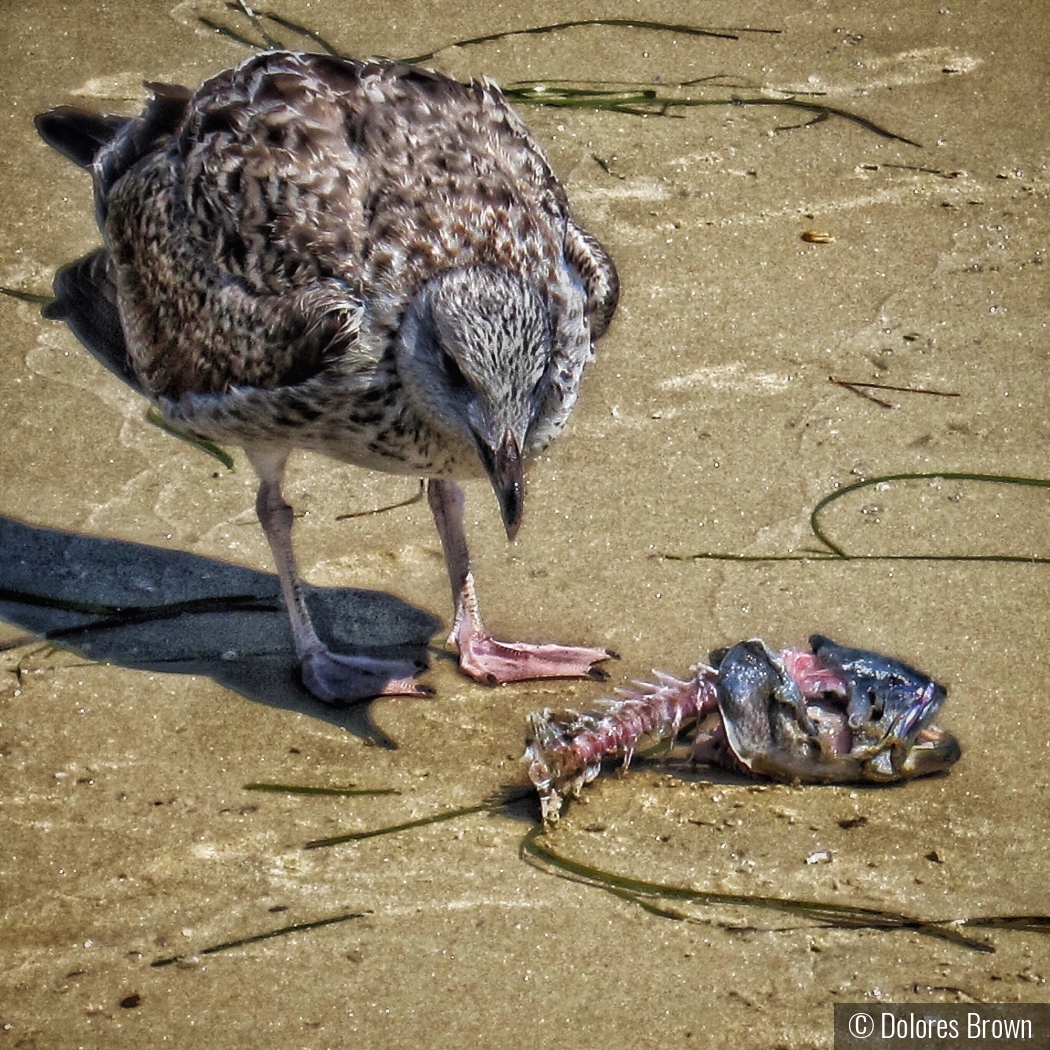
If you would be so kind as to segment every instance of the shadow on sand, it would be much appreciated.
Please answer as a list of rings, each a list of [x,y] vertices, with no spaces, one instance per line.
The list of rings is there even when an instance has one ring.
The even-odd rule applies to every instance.
[[[304,713],[387,747],[397,746],[370,720],[368,703],[343,708],[317,702],[300,684],[288,621],[276,575],[184,552],[32,526],[0,516],[0,618],[53,643],[76,651],[91,659],[140,670],[206,676],[258,703]],[[349,588],[308,589],[308,599],[318,632],[336,651],[362,651],[374,655],[397,655],[426,662],[429,639],[442,627],[437,618],[388,594]]]

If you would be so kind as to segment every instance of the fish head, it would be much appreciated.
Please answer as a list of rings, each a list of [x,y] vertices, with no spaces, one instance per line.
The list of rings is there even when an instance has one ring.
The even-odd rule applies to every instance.
[[[811,654],[796,650],[775,651],[756,639],[728,648],[718,661],[716,686],[726,740],[735,762],[751,772],[781,780],[804,782],[891,782],[946,771],[962,754],[956,738],[932,723],[947,695],[946,689],[921,672],[882,654],[840,646],[822,636],[813,636]]]

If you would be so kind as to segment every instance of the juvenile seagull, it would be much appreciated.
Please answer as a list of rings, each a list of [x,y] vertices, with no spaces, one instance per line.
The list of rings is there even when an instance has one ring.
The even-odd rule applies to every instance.
[[[562,429],[577,397],[581,374],[616,307],[619,286],[613,263],[596,239],[572,220],[564,190],[535,142],[494,83],[465,85],[433,72],[385,60],[366,61],[278,51],[258,55],[206,82],[198,91],[152,83],[153,99],[137,118],[98,116],[63,107],[36,118],[43,139],[93,174],[97,217],[105,247],[59,271],[47,317],[64,320],[99,361],[151,400],[172,427],[244,449],[260,479],[256,508],[276,562],[305,685],[323,701],[352,701],[385,694],[421,695],[414,662],[332,653],[311,625],[291,544],[292,512],[280,490],[286,461],[293,448],[309,449],[365,468],[426,477],[428,497],[441,540],[456,606],[452,635],[464,673],[486,683],[553,677],[599,676],[605,649],[497,642],[481,622],[464,532],[462,491],[454,479],[487,476],[495,491],[508,537],[513,540],[522,519],[524,466]]]

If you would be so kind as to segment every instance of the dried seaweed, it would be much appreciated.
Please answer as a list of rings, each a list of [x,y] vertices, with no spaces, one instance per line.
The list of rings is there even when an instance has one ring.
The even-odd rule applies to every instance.
[[[406,64],[417,64],[431,60],[446,51],[502,41],[515,37],[544,35],[585,27],[600,27],[621,28],[734,41],[746,35],[778,35],[783,31],[775,28],[751,27],[705,27],[648,20],[623,18],[594,18],[567,21],[500,31],[444,43],[429,51],[399,59]],[[227,9],[246,18],[262,42],[262,46],[269,48],[282,46],[263,24],[268,22],[316,44],[329,54],[338,57],[342,53],[318,32],[275,12],[252,8],[241,0],[232,0],[226,4]],[[198,16],[199,23],[237,43],[256,48],[261,46],[238,30],[203,16]]]
[[[956,398],[961,396],[958,392],[942,391],[918,387],[911,387],[869,382],[864,382],[840,379],[829,375],[830,382],[847,390],[886,409],[893,409],[893,404],[868,392],[870,390],[881,390],[894,392],[952,398]]]
[[[188,961],[194,957],[219,953],[283,936],[309,931],[365,917],[370,911],[354,911],[310,922],[295,924],[209,946],[197,952],[184,953],[155,960],[149,965],[157,968]]]
[[[800,97],[798,92],[775,92],[782,97],[772,97],[770,88],[751,88],[756,93],[748,97],[733,95],[710,98],[676,94],[680,90],[714,82],[720,75],[692,79],[657,89],[645,84],[627,83],[610,86],[603,83],[583,82],[572,84],[555,81],[528,81],[503,86],[508,100],[523,105],[585,109],[637,116],[677,116],[676,110],[715,106],[770,106],[801,110],[814,116],[805,126],[837,116],[881,137],[921,148],[918,142],[884,128],[868,118],[844,109]],[[448,42],[425,52],[399,59],[408,65],[430,61],[446,51],[502,41],[512,38],[560,33],[584,27],[601,27],[733,41],[747,35],[779,35],[783,30],[765,27],[708,27],[629,18],[580,19],[498,31]],[[239,30],[200,15],[197,22],[237,43],[257,49],[282,46],[266,27],[267,22],[310,42],[336,58],[344,54],[319,32],[271,11],[250,8],[243,0],[231,0],[226,7],[246,19],[260,38],[254,41]]]
[[[1050,557],[1000,554],[852,554],[830,538],[820,521],[822,513],[835,501],[864,488],[896,482],[944,480],[1041,488],[1050,488],[1050,479],[962,472],[925,472],[884,475],[865,479],[838,489],[822,498],[811,511],[809,521],[812,534],[822,547],[804,549],[797,554],[774,555],[750,555],[741,553],[708,551],[685,554],[663,552],[650,555],[658,560],[691,562],[696,561],[770,562],[789,561],[893,561],[1017,563],[1037,565],[1050,564]],[[940,392],[912,390],[908,392],[936,393]]]
[[[54,301],[54,296],[30,292],[4,286],[0,286],[0,295],[4,295],[17,300],[44,306],[48,305]]]
[[[738,40],[742,35],[751,34],[778,35],[783,31],[779,29],[748,27],[703,27],[654,21],[622,18],[599,18],[595,19],[582,19],[496,32],[449,43],[423,54],[402,59],[405,63],[416,64],[430,60],[446,50],[505,40],[516,36],[541,35],[583,27],[597,26],[636,29],[680,35],[730,40]]]
[[[164,418],[152,405],[146,412],[146,421],[167,433],[215,458],[231,471],[235,468],[234,460],[226,450],[212,442],[196,435],[191,432],[173,425]]]
[[[471,806],[449,810],[401,823],[309,841],[304,845],[303,849],[325,848],[387,835],[440,823],[481,812],[491,812],[501,810],[512,804],[533,796],[532,789],[526,791],[505,793],[499,797]]]
[[[374,516],[380,514],[414,505],[422,501],[425,490],[425,483],[421,478],[416,493],[412,496],[400,501],[370,509],[337,515],[334,520],[341,521],[364,517]]]
[[[806,111],[815,114],[815,119],[802,127],[835,116],[856,124],[881,137],[922,149],[920,143],[891,131],[862,116],[843,109],[787,93],[778,98],[761,95],[700,98],[668,92],[686,87],[686,82],[670,85],[661,91],[641,84],[625,84],[614,87],[603,87],[591,85],[557,85],[547,82],[535,81],[505,85],[503,91],[509,100],[518,104],[539,105],[556,108],[580,108],[639,116],[675,116],[674,110],[718,106],[775,106]]]
[[[887,909],[861,907],[824,901],[735,893],[722,893],[666,883],[655,883],[608,871],[572,859],[554,848],[550,828],[538,822],[525,835],[518,850],[523,860],[548,873],[604,891],[661,918],[695,923],[701,920],[675,906],[675,902],[702,906],[745,907],[799,916],[807,926],[847,930],[911,931],[982,953],[995,954],[995,946],[967,935],[963,929],[990,929],[1050,934],[1050,916],[1032,915],[983,916],[946,920],[930,920]],[[499,811],[533,796],[533,792],[507,789],[497,796],[471,806],[447,810],[410,821],[308,842],[303,849],[323,848],[390,835],[479,813]],[[155,960],[150,966],[161,967],[287,935],[317,929],[370,914],[364,911],[347,913],[224,941],[200,950]],[[321,788],[303,785],[249,784],[246,789],[314,795],[367,793],[354,788]],[[786,932],[799,927],[773,926],[767,932]],[[368,794],[395,794],[391,789],[379,789]]]
[[[400,791],[393,788],[365,789],[351,785],[343,787],[329,787],[302,785],[294,785],[265,782],[255,782],[244,785],[244,790],[308,796],[365,797],[400,795]]]
[[[820,523],[821,513],[834,502],[854,492],[872,486],[901,481],[928,480],[949,480],[1042,488],[1050,488],[1050,480],[1002,475],[992,475],[963,472],[930,472],[886,475],[865,479],[839,489],[821,499],[810,514],[810,525],[813,535],[826,548],[828,556],[840,559],[900,560],[913,561],[1017,562],[1036,564],[1050,564],[1050,557],[1030,557],[1002,555],[851,555],[830,539]]]
[[[0,601],[97,616],[99,620],[49,632],[48,639],[60,638],[63,634],[109,629],[116,626],[172,619],[184,615],[251,611],[270,612],[280,608],[277,600],[250,594],[228,595],[138,606],[124,606],[88,601],[66,599],[7,588],[0,588]]]
[[[660,902],[680,901],[700,905],[742,906],[796,914],[823,928],[866,929],[885,931],[909,930],[975,951],[994,954],[995,946],[962,933],[962,928],[1011,929],[1034,933],[1050,933],[1050,916],[996,916],[946,920],[929,920],[889,910],[780,897],[715,892],[636,879],[575,861],[554,849],[549,828],[541,824],[531,828],[521,843],[522,858],[551,874],[603,890],[639,906],[654,915],[680,921],[694,921],[693,917]],[[769,932],[783,932],[788,928],[778,927]]]

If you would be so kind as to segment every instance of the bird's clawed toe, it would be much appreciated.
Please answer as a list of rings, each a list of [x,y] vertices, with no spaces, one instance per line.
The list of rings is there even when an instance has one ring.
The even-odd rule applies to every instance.
[[[610,658],[612,654],[600,648],[565,646],[555,644],[505,643],[497,641],[485,632],[457,640],[460,648],[460,669],[471,678],[484,684],[495,685],[518,681],[573,678],[586,678],[602,681],[609,679],[608,673],[596,665]]]
[[[325,648],[305,655],[300,663],[303,683],[312,695],[327,703],[351,703],[383,696],[403,696],[426,697],[434,695],[433,689],[415,682],[415,676],[426,669],[426,665],[414,660],[376,658],[360,655],[335,654]]]

